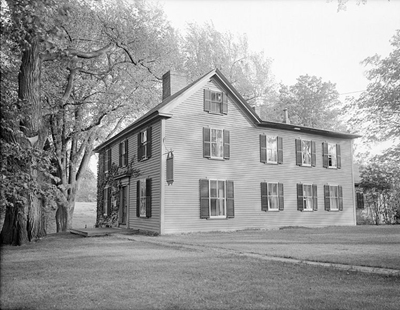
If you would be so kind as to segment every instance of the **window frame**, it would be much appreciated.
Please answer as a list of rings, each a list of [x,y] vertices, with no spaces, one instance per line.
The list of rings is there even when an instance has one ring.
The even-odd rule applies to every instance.
[[[277,182],[261,182],[261,210],[264,211],[269,212],[269,211],[273,212],[284,211],[284,188],[283,183]],[[270,205],[270,196],[271,196],[268,189],[269,185],[276,185],[277,191],[277,195],[273,196],[277,198],[277,204],[278,208],[271,208]]]
[[[266,151],[267,163],[276,164],[278,163],[278,136],[273,136],[267,135],[266,138]],[[275,156],[275,160],[271,160],[269,155],[270,155],[269,151],[273,152]],[[270,147],[270,144],[269,139],[274,139],[275,143],[274,147]]]
[[[105,187],[103,191],[103,216],[109,216],[111,213],[111,203],[112,205],[111,198],[112,198],[111,187]]]
[[[209,182],[209,218],[212,219],[225,218],[227,217],[226,206],[226,180],[210,179]],[[222,202],[223,204],[223,214],[221,215],[212,215],[213,200],[217,201],[216,202],[216,208],[217,210],[217,205]],[[212,196],[212,183],[216,183],[216,190],[217,194],[216,197]],[[221,182],[223,185],[223,197],[220,197],[220,188],[219,186]],[[222,209],[220,207],[220,205],[218,209]]]
[[[343,188],[341,185],[327,184],[325,185],[324,186],[324,197],[325,211],[336,212],[343,211]],[[332,197],[331,195],[331,191],[332,187],[336,189],[337,196],[336,197]],[[332,208],[332,201],[335,200],[337,208]]]
[[[341,149],[340,144],[336,143],[324,142],[322,144],[323,168],[334,169],[341,169]],[[331,152],[332,147],[335,151],[334,157],[336,162],[334,166],[332,163],[333,154]]]
[[[230,158],[230,131],[228,130],[216,127],[203,127],[203,157],[210,159],[217,160],[229,160]],[[212,141],[212,130],[221,131],[222,135],[222,139],[220,142],[223,144],[219,145],[220,150],[222,147],[222,154],[221,156],[217,156],[213,155],[213,144],[217,143]]]
[[[265,164],[282,164],[283,162],[283,138],[279,136],[274,136],[270,135],[260,134],[259,139],[260,137],[260,162],[264,163]],[[268,150],[273,148],[269,148],[268,139],[270,138],[275,138],[276,142],[276,161],[269,160],[268,157]]]
[[[150,178],[142,178],[137,180],[136,195],[136,216],[139,218],[150,218],[152,215],[152,179]]]
[[[316,184],[304,183],[297,183],[296,188],[297,186],[297,210],[303,212],[311,212],[318,211],[318,191],[317,186]],[[305,195],[306,191],[305,186],[310,186],[311,188],[311,196],[309,195]],[[311,208],[305,208],[305,205],[307,205],[307,202],[311,202]]]
[[[200,213],[200,219],[227,219],[235,217],[234,204],[234,181],[230,180],[218,179],[200,179],[199,182]],[[224,211],[225,215],[212,215],[212,199],[218,199],[223,201],[224,207]],[[217,196],[212,198],[211,194],[211,182],[217,182]],[[223,182],[224,186],[224,197],[219,198],[218,187],[218,182]]]
[[[124,167],[128,166],[128,139],[125,139],[125,140],[119,143],[119,167]]]
[[[228,114],[228,102],[227,95],[225,92],[217,90],[205,89],[204,90],[204,111],[205,111],[211,114],[221,115]],[[220,100],[213,99],[213,97],[218,97],[216,96],[220,96]]]
[[[295,139],[295,147],[296,165],[306,167],[315,167],[316,165],[316,144],[314,140],[308,139]],[[307,153],[306,153],[304,147],[303,148],[305,142],[309,142],[310,144],[309,150],[311,150]],[[305,155],[307,154],[308,155],[310,159],[310,163],[306,163],[305,160]]]
[[[151,126],[139,131],[139,132],[137,136],[137,151],[138,161],[144,161],[150,159],[152,155],[152,128]],[[144,140],[143,137],[147,137]]]
[[[309,184],[303,183],[303,211],[310,212],[314,211],[313,190],[312,184]],[[309,194],[311,195],[307,195],[307,187],[309,190]]]

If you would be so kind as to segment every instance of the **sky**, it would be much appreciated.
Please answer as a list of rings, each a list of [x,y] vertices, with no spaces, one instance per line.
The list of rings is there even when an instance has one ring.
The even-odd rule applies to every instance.
[[[392,49],[390,41],[396,29],[400,29],[400,0],[368,0],[366,4],[357,4],[358,0],[351,0],[347,3],[345,11],[338,12],[337,1],[317,0],[283,0],[279,1],[259,0],[203,0],[159,0],[171,25],[184,33],[185,25],[189,22],[195,22],[201,25],[211,20],[217,30],[223,32],[228,31],[234,34],[247,34],[250,49],[254,51],[264,51],[265,55],[273,60],[272,71],[276,82],[291,85],[295,84],[298,77],[307,74],[316,76],[336,84],[337,89],[342,96],[358,96],[361,90],[365,90],[368,82],[365,76],[366,67],[360,63],[367,57],[375,55],[387,56]]]

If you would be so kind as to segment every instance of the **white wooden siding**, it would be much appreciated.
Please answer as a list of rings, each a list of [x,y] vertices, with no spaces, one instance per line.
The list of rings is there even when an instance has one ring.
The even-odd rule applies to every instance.
[[[165,192],[163,233],[224,230],[233,230],[249,228],[274,228],[282,226],[316,226],[339,225],[355,225],[351,156],[351,140],[332,138],[326,138],[322,136],[284,130],[256,128],[230,98],[228,115],[215,115],[203,111],[203,88],[172,110],[173,117],[165,121],[165,146],[174,151],[174,184],[164,187]],[[214,220],[200,219],[199,190],[199,178],[233,180],[235,193],[235,219]],[[230,131],[230,160],[215,160],[203,158],[202,127],[213,127],[217,126]],[[261,212],[260,182],[279,182],[284,184],[284,212]],[[264,164],[260,162],[259,134],[275,135],[283,137],[283,164],[278,165]],[[297,212],[297,198],[296,183],[306,183],[317,184],[318,192],[318,211],[310,212]],[[316,152],[317,160],[316,167],[296,167],[295,154],[295,138],[310,139],[316,142]],[[344,212],[328,212],[324,210],[323,184],[343,185],[343,194]],[[324,141],[341,144],[342,169],[327,169],[322,167],[322,145]],[[215,82],[209,82],[206,87],[217,91],[219,87]],[[129,223],[137,225],[135,220]],[[167,160],[164,154],[163,160]]]

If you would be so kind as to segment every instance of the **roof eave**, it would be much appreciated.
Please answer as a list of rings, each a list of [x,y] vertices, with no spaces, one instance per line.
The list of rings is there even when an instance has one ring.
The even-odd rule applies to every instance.
[[[331,137],[350,139],[353,139],[362,137],[361,135],[346,133],[332,131],[321,129],[302,126],[299,126],[291,124],[282,123],[266,121],[261,121],[258,125],[258,126],[263,127],[280,129],[294,131],[303,133],[316,134]]]
[[[140,119],[136,122],[135,122],[120,132],[116,135],[104,142],[95,148],[94,151],[95,153],[99,153],[100,151],[116,141],[123,138],[127,135],[134,131],[138,128],[158,118],[171,118],[173,114],[167,113],[162,113],[158,111],[154,111],[154,112]]]

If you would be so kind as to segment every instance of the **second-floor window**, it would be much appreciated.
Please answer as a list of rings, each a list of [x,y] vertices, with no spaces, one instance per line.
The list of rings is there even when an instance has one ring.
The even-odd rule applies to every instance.
[[[307,166],[311,167],[311,166],[315,167],[316,165],[316,150],[315,141],[299,139],[295,139],[296,157],[296,164],[300,166]]]
[[[119,144],[119,166],[122,167],[127,166],[128,164],[128,140],[125,140]]]
[[[147,129],[141,131],[138,135],[138,161],[140,161],[145,160],[151,158],[152,152],[152,127],[145,128]]]
[[[230,159],[230,132],[227,130],[213,128],[203,127],[203,156],[207,158],[218,159]]]
[[[283,163],[283,141],[282,137],[274,136],[260,135],[260,161],[264,163],[279,164]]]
[[[322,147],[323,163],[323,167],[328,168],[335,168],[340,169],[341,167],[341,152],[340,145],[338,144],[323,142]]]
[[[227,114],[228,112],[228,102],[226,93],[221,92],[219,91],[215,91],[207,89],[204,89],[204,111],[215,114]]]

